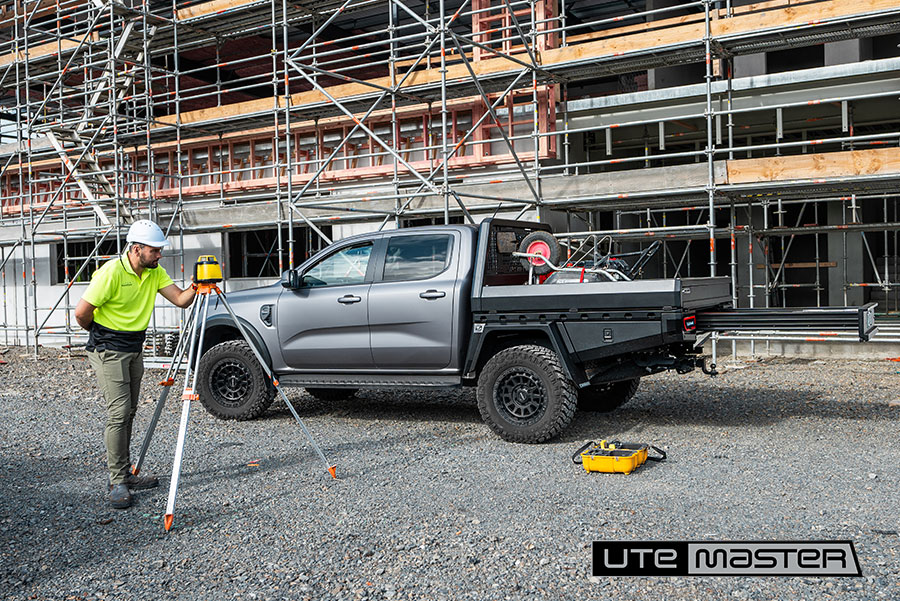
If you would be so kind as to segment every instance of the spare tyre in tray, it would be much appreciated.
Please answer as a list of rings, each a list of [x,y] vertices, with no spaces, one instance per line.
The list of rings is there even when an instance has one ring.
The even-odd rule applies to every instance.
[[[559,264],[561,253],[560,245],[557,239],[551,234],[545,231],[534,231],[524,237],[519,245],[519,252],[540,255],[545,258],[551,263],[555,265]],[[549,273],[553,270],[548,263],[540,258],[521,257],[522,264],[526,270],[533,269],[534,273],[538,275],[544,275]]]

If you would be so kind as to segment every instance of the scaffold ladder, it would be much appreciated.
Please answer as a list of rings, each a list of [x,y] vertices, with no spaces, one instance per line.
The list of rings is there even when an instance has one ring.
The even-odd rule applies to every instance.
[[[70,174],[71,178],[78,186],[102,223],[108,226],[111,222],[105,209],[114,209],[117,203],[115,190],[91,152],[87,144],[80,134],[74,131],[61,128],[57,128],[47,132],[47,137],[59,155]],[[131,214],[124,205],[119,205],[119,212],[127,221],[131,221]],[[73,153],[76,157],[74,161],[69,157]]]

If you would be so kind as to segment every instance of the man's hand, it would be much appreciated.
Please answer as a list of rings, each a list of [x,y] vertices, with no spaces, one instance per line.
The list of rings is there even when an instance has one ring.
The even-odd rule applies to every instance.
[[[190,306],[194,300],[196,293],[192,286],[183,290],[174,284],[170,284],[170,285],[159,290],[159,293],[167,300],[173,304],[181,308],[186,308]]]
[[[86,330],[90,330],[91,325],[93,322],[93,314],[96,308],[95,306],[82,299],[80,299],[75,309],[75,319],[79,326]]]

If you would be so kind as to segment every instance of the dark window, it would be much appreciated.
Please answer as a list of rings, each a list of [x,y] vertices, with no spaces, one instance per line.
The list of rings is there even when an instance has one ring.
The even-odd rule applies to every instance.
[[[66,244],[54,244],[54,253],[56,260],[56,268],[53,273],[55,278],[51,284],[63,284],[68,281],[77,282],[89,282],[93,272],[109,259],[119,254],[115,238],[104,240],[98,247],[94,240],[78,241],[71,241]],[[78,273],[87,259],[92,256],[90,263]]]
[[[825,65],[825,59],[824,44],[819,45],[775,51],[767,53],[767,71],[769,74],[821,67]]]
[[[348,247],[340,250],[324,258],[304,273],[303,278],[303,286],[313,287],[358,284],[364,282],[372,247],[371,243]]]
[[[282,271],[289,268],[289,241],[288,228],[281,228],[281,250],[279,254],[278,231],[276,227],[256,230],[227,232],[227,259],[225,263],[228,277],[267,278],[280,277]],[[304,227],[294,227],[294,267],[298,265],[327,244],[314,232]],[[330,227],[323,227],[324,234],[331,236]]]
[[[440,217],[433,217],[411,218],[401,220],[401,227],[403,228],[420,227],[438,225],[446,225],[443,216]],[[449,217],[449,224],[461,224],[465,223],[464,215],[459,214],[451,214]]]
[[[449,264],[451,241],[451,235],[434,235],[396,236],[391,238],[386,252],[383,281],[400,281],[426,279],[430,278],[442,272]]]

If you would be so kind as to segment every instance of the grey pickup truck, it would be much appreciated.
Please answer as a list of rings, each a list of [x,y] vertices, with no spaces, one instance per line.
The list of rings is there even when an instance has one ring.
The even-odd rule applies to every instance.
[[[576,409],[610,411],[632,398],[642,377],[668,370],[684,373],[705,365],[696,344],[699,334],[720,329],[737,330],[789,322],[793,327],[858,329],[862,338],[874,331],[874,307],[798,310],[732,310],[731,281],[726,277],[633,280],[622,271],[628,265],[614,258],[604,266],[558,268],[546,281],[534,271],[546,273],[555,261],[545,251],[556,242],[545,224],[493,219],[476,226],[437,226],[370,233],[343,239],[318,253],[296,269],[285,272],[279,284],[227,294],[227,300],[282,385],[304,387],[313,396],[326,400],[346,400],[363,388],[441,388],[475,385],[478,409],[487,425],[504,440],[537,444],[561,433],[575,417]],[[223,306],[210,307],[198,376],[198,396],[207,410],[219,418],[243,420],[260,416],[274,400],[275,390]]]

